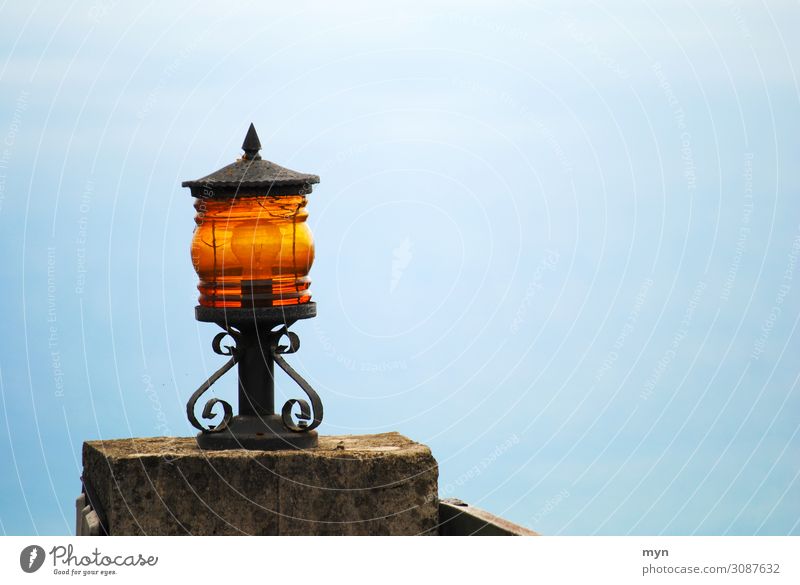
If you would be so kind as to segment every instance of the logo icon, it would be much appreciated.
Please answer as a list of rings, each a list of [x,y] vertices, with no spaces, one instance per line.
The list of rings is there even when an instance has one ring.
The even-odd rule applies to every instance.
[[[43,564],[45,560],[45,552],[43,548],[37,545],[29,545],[23,549],[20,555],[20,565],[23,571],[27,573],[32,573],[38,570]]]
[[[409,237],[406,237],[400,244],[393,249],[393,258],[391,266],[391,272],[390,293],[393,293],[399,284],[404,272],[411,262],[413,258],[412,247],[412,243]]]

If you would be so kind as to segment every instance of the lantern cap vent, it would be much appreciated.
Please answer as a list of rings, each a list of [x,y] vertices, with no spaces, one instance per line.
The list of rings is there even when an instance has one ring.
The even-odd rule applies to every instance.
[[[237,196],[243,190],[249,194],[254,190],[263,190],[265,195],[304,194],[311,192],[311,185],[320,183],[317,175],[303,173],[286,168],[261,158],[259,154],[261,145],[255,126],[251,123],[242,145],[244,155],[237,161],[199,179],[182,182],[182,186],[190,188],[193,196],[208,198]]]

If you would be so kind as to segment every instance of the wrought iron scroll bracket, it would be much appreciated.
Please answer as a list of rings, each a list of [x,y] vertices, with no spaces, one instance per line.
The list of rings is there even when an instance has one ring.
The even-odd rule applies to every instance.
[[[323,418],[323,406],[320,397],[309,383],[296,371],[288,363],[282,355],[294,353],[299,349],[300,345],[299,337],[295,333],[288,331],[288,327],[284,326],[275,332],[271,349],[273,359],[284,372],[297,383],[307,396],[308,400],[301,398],[294,398],[287,401],[284,405],[281,412],[282,422],[287,429],[296,432],[306,432],[314,429],[319,426]],[[288,345],[279,345],[279,341],[285,337],[288,341]],[[295,404],[300,408],[299,413],[292,415]],[[298,422],[293,421],[295,416]]]
[[[222,432],[228,425],[233,415],[231,404],[219,398],[213,398],[207,401],[202,412],[202,418],[209,420],[215,418],[214,407],[219,403],[223,409],[223,418],[218,424],[205,427],[200,423],[195,415],[195,405],[202,395],[220,378],[232,368],[239,360],[240,356],[237,350],[237,345],[240,341],[240,332],[230,327],[214,336],[212,347],[216,354],[230,356],[229,360],[205,381],[193,394],[187,404],[187,415],[191,424],[200,431],[208,433]],[[228,335],[234,340],[235,345],[221,346],[221,342]]]

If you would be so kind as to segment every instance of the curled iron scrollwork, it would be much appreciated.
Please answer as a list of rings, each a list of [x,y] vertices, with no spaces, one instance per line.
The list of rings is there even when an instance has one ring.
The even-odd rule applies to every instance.
[[[223,418],[218,424],[205,427],[199,422],[194,413],[195,405],[200,398],[214,383],[234,366],[240,360],[237,348],[240,338],[240,333],[234,329],[229,327],[224,331],[217,334],[214,338],[212,344],[213,351],[220,355],[230,356],[229,360],[203,383],[193,394],[187,404],[187,415],[190,422],[198,430],[208,433],[222,432],[228,425],[233,415],[231,404],[219,398],[213,398],[207,401],[202,412],[202,418],[209,420],[216,416],[212,409],[219,403],[223,409]],[[229,335],[234,341],[234,345],[221,346],[222,340]]]
[[[271,349],[273,358],[280,368],[300,386],[307,396],[309,400],[294,398],[287,401],[282,408],[281,415],[284,426],[288,429],[295,432],[306,432],[314,429],[320,425],[323,417],[323,406],[319,396],[306,380],[289,365],[283,357],[284,354],[290,354],[296,352],[300,346],[299,337],[285,326],[276,331]],[[278,344],[285,336],[288,341],[288,345]],[[295,405],[299,406],[300,412],[293,415],[293,410]],[[293,421],[295,416],[298,422]]]

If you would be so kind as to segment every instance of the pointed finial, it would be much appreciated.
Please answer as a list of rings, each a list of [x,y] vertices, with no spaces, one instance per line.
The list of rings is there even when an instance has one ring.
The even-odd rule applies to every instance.
[[[253,123],[251,123],[241,148],[246,152],[242,157],[245,160],[257,160],[261,159],[260,155],[258,154],[261,148],[261,144]]]

